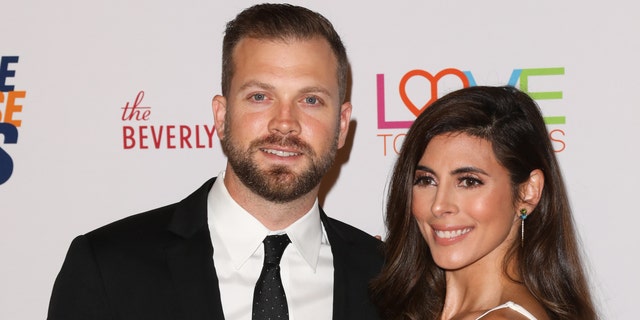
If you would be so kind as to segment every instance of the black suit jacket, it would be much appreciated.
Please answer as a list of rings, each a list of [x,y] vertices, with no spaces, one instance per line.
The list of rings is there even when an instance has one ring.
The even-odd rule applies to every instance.
[[[180,202],[120,220],[74,239],[53,288],[48,315],[48,320],[146,319],[155,320],[170,319],[203,320],[224,319],[213,256],[213,250],[207,220],[207,195],[216,178],[210,180],[192,194]],[[329,217],[321,209],[321,218],[330,243],[334,262],[334,301],[333,320],[378,319],[375,309],[368,298],[368,283],[380,270],[382,263],[380,241],[357,229]]]

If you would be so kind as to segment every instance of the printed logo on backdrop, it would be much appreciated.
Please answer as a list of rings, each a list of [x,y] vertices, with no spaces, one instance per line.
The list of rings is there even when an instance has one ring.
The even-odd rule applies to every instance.
[[[122,128],[122,133],[123,149],[127,150],[158,149],[211,149],[213,146],[215,127],[211,125],[163,124],[158,123],[152,119],[153,107],[144,103],[145,92],[140,90],[132,101],[127,101],[122,108],[121,119],[125,124]]]
[[[417,117],[437,99],[445,93],[453,90],[478,85],[472,71],[463,71],[453,68],[447,68],[436,72],[416,69],[405,73],[397,83],[386,83],[385,74],[377,74],[376,82],[377,88],[377,124],[379,130],[402,129],[400,133],[381,132],[376,135],[381,138],[383,155],[398,154],[400,150],[406,131]],[[548,115],[542,104],[543,101],[556,101],[556,105],[563,100],[563,91],[535,91],[530,89],[533,81],[539,87],[546,87],[543,82],[549,82],[553,87],[553,83],[548,76],[555,77],[564,75],[564,67],[547,68],[513,69],[505,84],[516,87],[525,92],[539,104],[543,110],[551,141],[556,152],[563,152],[566,148],[565,131],[562,126],[566,124],[566,116],[555,114]],[[387,104],[386,94],[387,86],[398,88],[397,95],[391,96],[402,103]],[[558,110],[554,105],[553,111]],[[398,117],[407,119],[398,120]]]
[[[19,60],[19,56],[0,56],[0,136],[4,137],[0,139],[0,177],[0,185],[8,181],[12,176],[14,169],[14,162],[12,157],[8,150],[11,145],[17,144],[19,132],[18,130],[21,126],[22,122],[16,115],[22,111],[21,99],[26,98],[26,91],[22,90],[16,90],[14,85],[11,83],[16,74],[15,67]]]

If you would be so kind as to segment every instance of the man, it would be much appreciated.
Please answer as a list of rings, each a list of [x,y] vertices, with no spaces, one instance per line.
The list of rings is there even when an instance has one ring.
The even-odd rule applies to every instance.
[[[309,9],[288,5],[265,4],[248,8],[227,24],[223,46],[222,96],[215,96],[212,105],[217,132],[228,161],[225,171],[180,202],[121,220],[76,238],[73,242],[54,287],[49,310],[49,320],[97,319],[268,319],[263,313],[279,308],[283,319],[377,319],[377,315],[368,298],[368,283],[381,269],[380,241],[361,231],[328,217],[319,206],[317,198],[320,181],[333,163],[337,149],[344,145],[351,114],[351,104],[345,101],[348,64],[344,45],[328,20]],[[275,262],[269,261],[271,242],[275,237],[282,245]],[[274,279],[278,294],[264,289]],[[272,300],[280,301],[275,308],[262,306]],[[262,278],[261,273],[274,275]]]

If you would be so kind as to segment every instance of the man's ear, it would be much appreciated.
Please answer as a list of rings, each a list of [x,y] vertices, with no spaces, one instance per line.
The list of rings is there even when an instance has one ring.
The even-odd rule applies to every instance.
[[[227,102],[225,97],[220,95],[216,95],[212,101],[212,107],[214,119],[214,123],[216,130],[218,136],[220,140],[224,140],[225,117],[227,109],[226,106]]]
[[[339,132],[338,148],[342,148],[345,144],[348,133],[351,116],[352,110],[352,106],[350,102],[346,102],[341,105],[340,116],[339,127],[340,125]]]
[[[540,169],[536,169],[531,172],[527,181],[523,182],[520,187],[519,209],[525,209],[529,212],[532,212],[535,208],[540,200],[541,196],[544,186],[544,174]]]

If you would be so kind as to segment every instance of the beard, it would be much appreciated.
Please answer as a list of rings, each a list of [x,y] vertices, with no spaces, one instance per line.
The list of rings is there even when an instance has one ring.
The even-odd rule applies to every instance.
[[[221,140],[221,146],[228,159],[229,163],[242,183],[256,194],[269,201],[277,203],[285,203],[297,199],[306,194],[318,186],[322,178],[328,171],[333,164],[338,147],[338,130],[334,136],[328,151],[323,155],[318,156],[311,146],[296,136],[284,136],[277,134],[272,134],[266,137],[252,141],[246,150],[242,150],[239,144],[235,143],[228,125],[224,129],[225,139]],[[285,147],[292,147],[303,152],[310,160],[309,166],[300,173],[296,173],[286,166],[282,165],[274,165],[262,170],[251,156],[260,151],[261,147],[267,145],[277,145]]]

